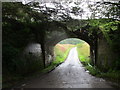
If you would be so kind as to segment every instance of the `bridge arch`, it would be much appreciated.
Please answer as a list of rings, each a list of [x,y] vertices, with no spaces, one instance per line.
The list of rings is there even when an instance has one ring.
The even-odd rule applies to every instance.
[[[93,37],[89,36],[89,34],[88,30],[84,29],[83,30],[79,29],[75,31],[71,31],[63,27],[54,25],[53,30],[48,30],[49,33],[46,34],[45,39],[44,45],[45,49],[45,65],[49,65],[54,59],[54,46],[59,42],[62,40],[69,38],[76,38],[81,39],[88,43],[89,44],[91,48],[90,49],[90,56],[93,64],[95,64],[95,60],[96,59],[95,57],[96,55],[95,50],[96,52],[94,45],[95,47],[94,43],[94,39],[90,39]]]

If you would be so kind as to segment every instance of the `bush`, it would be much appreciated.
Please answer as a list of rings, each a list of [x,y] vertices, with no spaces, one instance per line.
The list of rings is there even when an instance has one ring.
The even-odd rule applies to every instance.
[[[3,50],[2,50],[3,52],[2,52],[2,56],[3,58],[2,59],[3,59],[3,62],[2,63],[3,63],[3,69],[7,69],[7,71],[9,71],[9,72],[14,72],[14,71],[17,71],[15,70],[15,63],[17,59],[17,57],[20,51],[18,48],[13,47],[13,46],[7,43],[7,44],[5,44],[3,45]],[[9,67],[9,68],[8,68]],[[4,70],[3,70],[4,71]],[[6,71],[6,70],[5,71]]]
[[[86,66],[86,68],[90,73],[91,74],[95,76],[100,74],[100,73],[99,69],[95,68],[97,67],[89,66],[90,65]]]

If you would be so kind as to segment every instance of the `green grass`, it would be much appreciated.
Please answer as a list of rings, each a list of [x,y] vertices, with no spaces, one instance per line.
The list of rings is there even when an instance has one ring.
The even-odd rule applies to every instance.
[[[88,44],[84,42],[82,43],[77,45],[78,56],[81,62],[89,72],[91,74],[94,76],[95,76],[107,79],[111,81],[113,81],[119,83],[120,83],[120,70],[112,70],[112,69],[106,72],[99,71],[101,70],[96,67],[91,65],[90,64],[90,57],[89,59],[90,53],[90,48]]]
[[[79,60],[85,65],[88,65],[90,61],[90,57],[89,59],[90,53],[90,46],[86,43],[85,42],[75,45],[77,46],[78,56]]]
[[[113,71],[104,72],[106,73],[102,72],[101,73],[96,75],[96,76],[100,77],[111,80],[112,81],[116,82],[120,84],[120,71],[118,70],[111,70]]]
[[[55,60],[51,63],[52,64],[48,66],[44,69],[41,69],[41,68],[36,72],[28,74],[24,75],[26,76],[20,75],[14,75],[8,74],[8,75],[6,78],[4,74],[4,79],[3,80],[4,84],[3,87],[5,88],[9,88],[16,84],[20,82],[22,82],[27,79],[37,77],[39,75],[41,75],[48,72],[53,69],[59,64],[63,62],[64,62],[64,61],[67,57],[71,48],[72,48],[76,45],[66,44],[62,44],[60,45],[56,45],[54,49],[55,56]],[[36,63],[34,66],[33,64],[35,63],[30,63],[36,68]],[[30,59],[31,61],[31,57],[28,57],[28,61]],[[24,71],[25,73],[25,69],[23,69]],[[34,67],[30,67],[33,68],[34,68]],[[36,59],[35,57],[34,59]],[[36,61],[38,61],[37,59]]]
[[[90,65],[84,67],[86,67],[86,68],[89,72],[91,74],[94,76],[106,79],[117,83],[120,84],[120,71],[118,70],[109,70],[108,72],[104,72],[100,71],[97,67],[89,66]]]
[[[44,73],[49,71],[53,69],[58,65],[65,61],[68,55],[70,50],[71,50],[71,48],[75,47],[75,45],[69,44],[57,44],[54,48],[55,60],[47,67],[43,70],[41,71],[44,72]]]
[[[90,65],[86,65],[85,67],[89,72],[91,74],[94,76],[100,75],[100,73],[99,69],[98,69],[95,67]]]
[[[60,63],[64,61],[67,57],[71,48],[75,47],[75,45],[69,44],[59,44],[55,46],[54,51],[55,55],[55,59],[53,63]]]

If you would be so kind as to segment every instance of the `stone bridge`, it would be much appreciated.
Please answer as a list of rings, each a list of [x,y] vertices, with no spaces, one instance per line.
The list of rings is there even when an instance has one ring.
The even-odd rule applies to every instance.
[[[112,57],[113,53],[109,47],[109,46],[102,32],[98,34],[97,33],[98,29],[100,32],[99,28],[95,28],[93,32],[91,33],[89,29],[90,27],[89,23],[88,25],[87,23],[84,27],[78,28],[75,30],[71,30],[67,27],[67,23],[63,24],[64,23],[54,22],[50,22],[48,26],[47,24],[46,26],[42,32],[41,34],[41,27],[39,28],[35,34],[36,41],[31,42],[26,48],[27,53],[32,53],[36,54],[36,52],[40,54],[42,54],[37,58],[41,58],[42,61],[43,59],[44,66],[46,66],[50,64],[54,59],[54,46],[59,42],[65,39],[70,38],[76,38],[81,39],[87,42],[90,46],[90,55],[91,61],[93,65],[97,65],[98,67],[103,68],[107,66],[108,66],[108,69],[112,63],[114,59],[114,57]],[[32,48],[27,48],[32,46],[34,45],[34,47],[33,49],[37,48],[41,48],[34,52],[30,49]],[[74,27],[77,27],[76,23],[75,25],[73,24]]]

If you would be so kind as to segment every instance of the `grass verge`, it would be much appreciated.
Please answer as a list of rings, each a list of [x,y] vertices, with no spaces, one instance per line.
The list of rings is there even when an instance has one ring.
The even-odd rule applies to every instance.
[[[90,54],[89,47],[85,42],[82,43],[77,45],[78,56],[80,61],[81,61],[81,62],[89,72],[91,74],[94,76],[95,76],[106,79],[107,80],[112,81],[116,83],[120,84],[120,70],[114,70],[112,69],[106,72],[100,71],[101,70],[96,67],[91,65],[90,66],[89,52]]]
[[[90,57],[89,59],[90,53],[90,48],[89,50],[90,47],[87,43],[83,42],[81,43],[76,45],[77,47],[78,57],[82,64],[86,65],[85,66],[89,64],[90,62]]]
[[[69,44],[57,44],[54,48],[55,60],[48,66],[43,70],[42,71],[43,73],[48,72],[49,72],[59,65],[59,64],[63,63],[66,59],[68,55],[70,50],[71,50],[71,48],[75,47],[75,45]]]
[[[103,72],[98,69],[98,68],[91,66],[85,66],[85,67],[89,72],[91,74],[94,76],[106,79],[107,80],[117,83],[116,84],[115,83],[116,87],[120,87],[119,85],[120,83],[120,71],[118,70],[110,70],[106,72]]]

